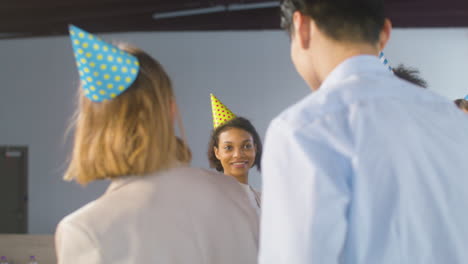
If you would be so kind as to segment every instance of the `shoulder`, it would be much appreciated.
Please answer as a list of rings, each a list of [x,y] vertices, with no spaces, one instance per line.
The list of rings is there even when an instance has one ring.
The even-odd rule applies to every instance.
[[[97,200],[92,201],[73,212],[68,215],[61,220],[58,226],[69,227],[73,227],[79,229],[86,229],[86,226],[81,225],[80,223],[86,222],[87,221],[83,221],[90,215],[94,214],[94,210],[95,211],[99,210],[95,207],[99,207],[99,203],[97,198]]]
[[[318,90],[313,92],[295,104],[286,109],[272,121],[269,130],[284,130],[284,133],[290,133],[325,122],[332,123],[346,123],[359,113],[374,113],[375,107],[392,109],[392,102],[398,102],[399,105],[404,105],[411,106],[416,104],[421,106],[431,104],[441,105],[446,104],[452,105],[448,100],[426,89],[421,88],[402,80],[395,76],[390,74],[380,75],[375,75],[370,74],[353,75],[336,82],[329,82]]]
[[[166,196],[173,195],[174,192],[178,192],[178,200],[189,200],[188,203],[199,203],[206,202],[210,200],[217,200],[218,202],[230,200],[236,200],[244,196],[244,192],[236,180],[223,174],[205,169],[188,167],[179,167],[154,175],[153,179],[155,188],[151,192],[158,192],[158,196]],[[164,188],[158,188],[158,186],[164,186]]]
[[[91,263],[101,262],[102,260],[101,250],[102,248],[94,233],[87,224],[82,221],[84,213],[89,207],[85,206],[61,220],[57,227],[55,234],[55,245],[57,257],[60,264],[65,263],[74,263],[78,260]]]
[[[65,236],[67,240],[68,239],[73,238],[79,239],[84,239],[90,241],[96,241],[91,230],[89,230],[88,226],[83,223],[82,219],[84,214],[85,208],[82,208],[69,215],[62,219],[57,226],[56,233],[56,239],[62,241]]]
[[[148,200],[154,199],[155,196],[164,197],[171,195],[175,192],[180,193],[179,198],[188,197],[192,196],[197,197],[204,193],[210,193],[217,192],[220,188],[225,192],[233,193],[238,192],[239,186],[235,180],[222,174],[204,169],[185,167],[179,167],[143,176],[130,176],[123,179],[117,179],[117,181],[122,180],[116,189],[106,193],[99,198],[89,203],[67,216],[62,221],[68,223],[79,223],[83,225],[89,225],[91,229],[97,226],[93,223],[93,219],[100,216],[108,218],[116,217],[120,217],[119,213],[125,209],[131,210],[138,207],[137,204],[146,204]],[[119,210],[114,206],[117,202],[119,205]]]
[[[321,91],[319,90],[310,94],[300,101],[286,109],[282,113],[272,120],[267,130],[266,140],[273,138],[274,142],[278,141],[285,142],[293,139],[293,141],[316,137],[321,133],[327,130],[322,128],[339,127],[347,126],[347,118],[349,115],[349,106],[346,101],[342,99],[342,94],[337,94],[333,91]]]
[[[232,185],[237,186],[237,182],[231,177],[227,177],[223,174],[205,169],[188,167],[183,167],[177,168],[156,175],[155,179],[168,184],[175,184],[186,185],[192,188],[194,183],[197,186],[203,186],[216,184],[227,185]]]
[[[299,131],[312,125],[321,120],[329,118],[332,116],[337,115],[342,116],[348,112],[349,105],[353,103],[356,99],[356,93],[349,92],[360,85],[356,81],[353,80],[332,84],[311,93],[296,103],[286,109],[275,118],[272,121],[269,129],[274,129],[275,127],[278,129],[284,128],[284,130],[290,132]]]

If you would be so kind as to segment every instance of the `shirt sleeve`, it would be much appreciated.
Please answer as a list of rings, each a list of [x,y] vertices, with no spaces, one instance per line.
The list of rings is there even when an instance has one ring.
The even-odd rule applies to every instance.
[[[263,181],[259,264],[290,264],[341,263],[342,254],[347,232],[347,209],[350,199],[349,177],[351,170],[349,159],[335,148],[323,131],[327,131],[319,122],[312,124],[305,129],[293,131],[284,121],[274,120],[268,129],[266,139],[262,162],[262,177]]]
[[[58,226],[55,236],[56,250],[58,264],[77,264],[81,263],[92,264],[104,263],[100,254],[99,248],[89,234],[82,228],[67,221],[62,221]]]

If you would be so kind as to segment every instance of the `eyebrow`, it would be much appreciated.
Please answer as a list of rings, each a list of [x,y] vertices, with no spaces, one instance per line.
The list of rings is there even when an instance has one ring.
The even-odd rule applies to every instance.
[[[244,140],[242,143],[251,142],[253,142],[253,140],[249,139]],[[233,143],[230,141],[226,141],[222,142],[226,144],[227,143]]]

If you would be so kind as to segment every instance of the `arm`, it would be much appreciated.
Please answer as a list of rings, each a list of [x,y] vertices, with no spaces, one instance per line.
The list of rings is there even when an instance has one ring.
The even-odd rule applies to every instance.
[[[264,155],[262,160],[263,178],[263,192],[259,263],[264,264],[276,263],[281,264],[292,263],[296,264],[339,263],[346,238],[347,228],[347,209],[349,202],[349,181],[351,170],[348,159],[334,149],[320,131],[327,131],[319,124],[313,124],[300,131],[292,131],[287,124],[277,120],[270,125],[267,134]]]
[[[62,221],[58,226],[55,236],[56,252],[58,264],[80,264],[78,263],[94,264],[103,263],[100,254],[99,249],[94,242],[94,241],[86,231],[78,226],[66,221]]]

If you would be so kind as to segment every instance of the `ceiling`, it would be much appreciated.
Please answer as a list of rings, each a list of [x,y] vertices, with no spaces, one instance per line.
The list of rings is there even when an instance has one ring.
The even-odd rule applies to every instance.
[[[73,24],[93,32],[163,31],[212,30],[254,30],[279,29],[279,20],[278,1],[268,0],[152,0],[0,0],[0,38],[16,38],[42,36],[50,36],[67,34],[67,24]],[[386,0],[387,15],[392,19],[394,27],[468,27],[468,0]],[[157,19],[153,18],[154,14],[165,15],[169,12],[188,10],[206,11],[222,7],[226,9],[212,13],[198,14]],[[225,10],[232,6],[242,7],[241,10]]]

